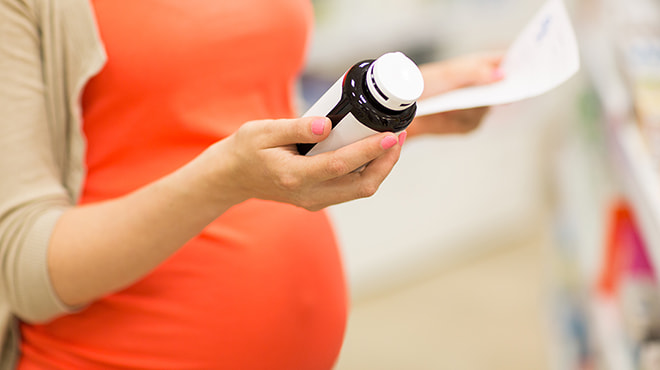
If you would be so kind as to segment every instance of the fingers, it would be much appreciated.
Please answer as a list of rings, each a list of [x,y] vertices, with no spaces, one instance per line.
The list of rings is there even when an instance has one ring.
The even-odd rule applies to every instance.
[[[499,68],[502,58],[502,54],[480,54],[467,57],[464,63],[463,63],[465,75],[469,76],[464,81],[468,86],[475,85],[479,85],[491,83],[500,80],[504,77],[503,71]],[[470,75],[470,70],[474,73]]]
[[[395,147],[400,147],[398,139],[396,135],[392,133],[381,133],[369,137],[352,144],[345,146],[334,151],[323,153],[309,157],[300,157],[300,161],[302,165],[306,166],[308,175],[316,181],[324,181],[336,178],[350,173],[381,156]]]
[[[448,120],[451,124],[450,131],[454,133],[468,133],[476,129],[479,125],[488,111],[489,111],[489,107],[478,107],[476,108],[466,109],[462,110],[447,112],[448,116]]]
[[[236,188],[245,189],[247,198],[259,198],[286,202],[312,210],[323,208],[329,205],[371,195],[391,170],[399,155],[401,143],[394,133],[384,133],[376,134],[333,151],[311,156],[304,156],[291,152],[292,144],[321,141],[329,135],[331,128],[329,120],[325,118],[310,117],[301,119],[252,121],[245,124],[233,135],[225,141],[236,158],[232,179],[240,184]],[[355,170],[364,166],[364,170],[359,172]],[[401,141],[406,137],[403,133]]]
[[[316,143],[321,141],[329,135],[331,128],[330,120],[326,117],[304,117],[297,119],[287,119],[256,121],[251,122],[254,135],[259,147],[264,148],[269,148],[300,143]]]
[[[384,180],[391,172],[400,157],[401,147],[405,138],[405,133],[398,144],[385,151],[384,153],[367,164],[363,170],[359,171],[354,171],[342,176],[337,177],[327,181],[318,190],[319,194],[323,194],[318,198],[322,201],[303,205],[303,207],[313,211],[321,209],[331,205],[341,203],[350,200],[368,197],[374,195]]]
[[[404,132],[400,138],[399,145],[397,145],[369,163],[364,170],[359,173],[362,184],[357,190],[360,197],[368,197],[374,194],[380,185],[391,172],[394,166],[399,159],[403,142],[406,136]]]
[[[492,83],[501,80],[504,76],[502,72],[498,67],[502,59],[502,53],[483,53],[481,54],[474,54],[445,61],[427,64],[419,68],[421,69],[425,82],[425,89],[420,99],[440,94],[455,89],[470,86]]]
[[[416,117],[412,124],[407,129],[412,137],[425,134],[463,134],[468,133],[474,130],[478,127],[489,110],[489,107],[478,107],[468,109],[445,112],[424,116]]]

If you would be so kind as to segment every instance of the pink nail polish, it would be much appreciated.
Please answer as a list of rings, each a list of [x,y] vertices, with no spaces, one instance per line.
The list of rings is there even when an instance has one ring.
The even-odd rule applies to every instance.
[[[503,71],[499,68],[495,68],[497,69],[494,69],[491,76],[493,80],[501,80],[505,75]]]
[[[381,147],[386,150],[389,149],[398,143],[398,141],[396,137],[394,136],[388,136],[381,140]]]
[[[313,134],[317,135],[321,135],[324,133],[325,123],[326,118],[317,118],[312,121],[311,128]]]
[[[407,133],[408,132],[404,131],[400,133],[398,137],[398,141],[400,146],[404,146],[403,145],[407,137]]]

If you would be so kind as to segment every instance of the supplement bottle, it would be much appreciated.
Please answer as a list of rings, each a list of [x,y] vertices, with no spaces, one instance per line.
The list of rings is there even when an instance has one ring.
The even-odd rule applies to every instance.
[[[397,133],[404,130],[414,119],[416,111],[416,101],[422,93],[424,85],[422,75],[415,63],[401,52],[386,53],[377,59],[359,62],[350,68],[303,116],[326,116],[332,121],[332,130],[329,136],[318,144],[297,144],[299,154],[312,155],[334,150],[380,132],[390,132]]]

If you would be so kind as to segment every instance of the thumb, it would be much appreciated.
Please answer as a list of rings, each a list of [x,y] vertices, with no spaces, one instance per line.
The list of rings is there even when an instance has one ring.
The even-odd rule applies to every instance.
[[[266,146],[273,147],[301,143],[317,143],[325,139],[329,134],[331,130],[331,121],[326,117],[321,117],[316,116],[312,117],[306,117],[294,119],[283,119],[275,121],[265,140]]]

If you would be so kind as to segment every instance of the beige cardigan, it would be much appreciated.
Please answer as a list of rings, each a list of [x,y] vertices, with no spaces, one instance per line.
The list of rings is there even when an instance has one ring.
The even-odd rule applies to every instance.
[[[46,260],[48,243],[55,224],[64,210],[76,203],[84,176],[84,140],[81,128],[80,94],[88,79],[100,70],[105,61],[105,53],[98,34],[92,9],[88,0],[0,0],[0,344],[1,352],[0,369],[13,369],[17,354],[18,333],[16,317],[28,322],[43,322],[70,311],[56,296],[50,281]]]

